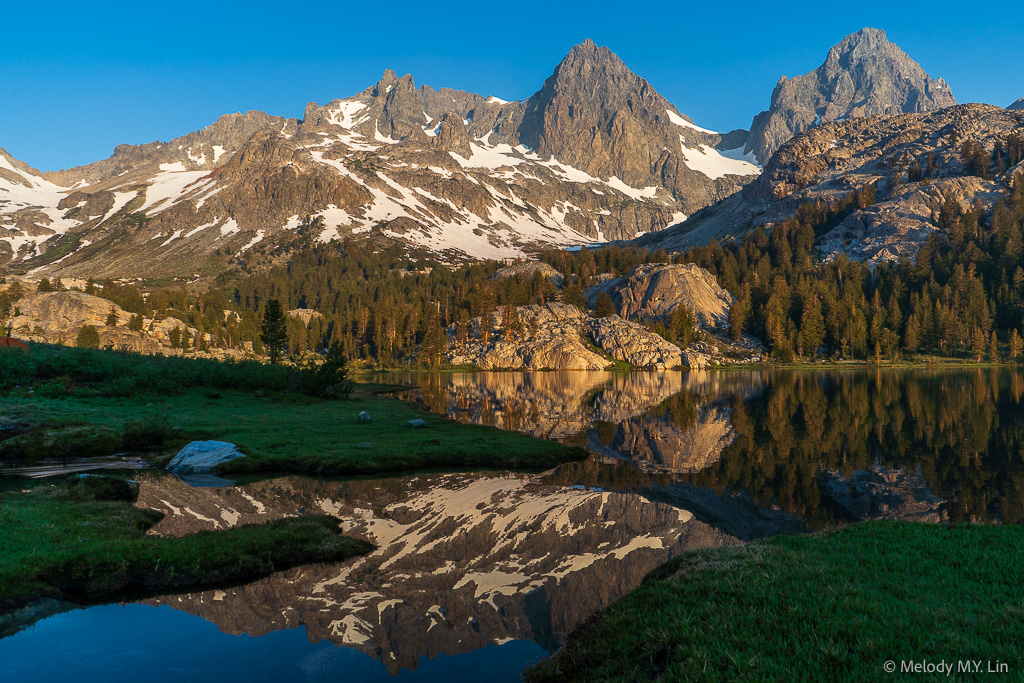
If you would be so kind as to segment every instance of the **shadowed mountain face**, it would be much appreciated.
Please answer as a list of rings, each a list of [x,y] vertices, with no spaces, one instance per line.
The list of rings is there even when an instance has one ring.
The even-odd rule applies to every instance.
[[[1024,110],[1024,98],[1021,98],[1016,101],[1007,107],[1008,110]]]
[[[0,269],[42,268],[41,274],[88,277],[217,275],[242,261],[256,268],[271,262],[277,246],[352,237],[432,252],[450,260],[515,257],[539,249],[619,239],[659,230],[732,193],[756,176],[759,169],[748,161],[719,154],[723,136],[696,126],[609,51],[588,41],[574,48],[540,90],[526,101],[510,102],[446,88],[416,87],[412,76],[387,70],[376,84],[353,96],[324,104],[308,103],[302,119],[274,117],[258,112],[223,116],[210,127],[167,142],[117,146],[111,158],[81,167],[43,175],[0,152]]]
[[[462,653],[510,640],[532,640],[552,651],[564,636],[589,616],[635,587],[650,570],[684,550],[734,543],[735,539],[693,519],[689,512],[631,495],[541,484],[533,475],[434,475],[377,481],[330,483],[291,477],[227,489],[191,489],[172,477],[143,477],[138,504],[164,510],[169,514],[153,531],[174,536],[301,513],[327,513],[341,518],[344,532],[373,541],[380,549],[348,563],[296,568],[241,587],[150,600],[204,617],[226,632],[256,635],[303,624],[312,642],[323,640],[358,649],[380,659],[391,672],[415,668],[421,657]]]
[[[825,62],[817,69],[807,74],[789,79],[783,76],[773,92],[769,109],[754,117],[746,146],[746,152],[754,152],[763,165],[787,139],[824,122],[887,114],[924,112],[956,105],[950,87],[941,79],[934,80],[910,57],[887,39],[885,32],[877,29],[866,28],[848,36],[830,50]]]

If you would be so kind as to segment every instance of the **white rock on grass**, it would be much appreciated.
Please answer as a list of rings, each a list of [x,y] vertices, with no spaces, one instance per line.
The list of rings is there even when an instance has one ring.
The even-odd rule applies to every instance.
[[[194,441],[183,447],[167,466],[166,470],[179,474],[195,474],[208,473],[219,464],[247,456],[238,451],[236,445],[228,442],[216,441]]]

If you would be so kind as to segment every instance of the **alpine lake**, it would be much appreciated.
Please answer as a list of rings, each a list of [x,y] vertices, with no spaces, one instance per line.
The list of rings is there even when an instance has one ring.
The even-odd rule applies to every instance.
[[[458,421],[489,425],[583,446],[591,457],[544,472],[425,473],[380,479],[315,479],[289,475],[235,486],[195,488],[164,472],[141,470],[138,504],[167,513],[152,531],[172,536],[308,513],[334,515],[348,534],[371,541],[379,549],[343,564],[299,566],[241,586],[63,611],[0,641],[0,679],[21,682],[64,679],[71,670],[76,681],[163,680],[516,681],[525,668],[559,648],[567,634],[596,612],[631,591],[656,567],[688,550],[741,543],[777,534],[822,531],[860,520],[895,519],[935,523],[1016,524],[1024,519],[1024,374],[1017,368],[893,369],[861,367],[811,370],[731,369],[701,372],[619,373],[569,372],[387,375],[385,381],[410,387],[398,395]]]

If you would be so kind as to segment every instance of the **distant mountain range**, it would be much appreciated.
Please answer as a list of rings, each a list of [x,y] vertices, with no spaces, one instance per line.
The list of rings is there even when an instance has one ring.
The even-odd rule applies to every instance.
[[[208,127],[168,142],[118,146],[111,157],[88,165],[52,173],[40,173],[0,150],[0,271],[72,276],[155,278],[216,276],[240,264],[252,269],[286,257],[288,249],[312,239],[369,239],[431,251],[448,260],[515,257],[538,249],[637,238],[644,240],[709,206],[738,201],[737,191],[759,178],[759,159],[771,170],[787,162],[773,157],[793,137],[861,117],[927,112],[956,104],[943,79],[934,80],[878,30],[864,29],[832,47],[823,66],[803,76],[779,80],[768,110],[755,116],[750,131],[715,132],[698,126],[606,48],[587,41],[573,48],[534,96],[516,103],[447,88],[416,87],[412,77],[386,70],[379,82],[358,94],[322,105],[309,102],[301,119],[276,117],[259,112],[225,115]],[[866,124],[859,134],[873,137],[875,124]]]

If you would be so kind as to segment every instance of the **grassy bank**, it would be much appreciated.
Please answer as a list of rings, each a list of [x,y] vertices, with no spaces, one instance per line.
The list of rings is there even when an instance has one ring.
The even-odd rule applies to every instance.
[[[1007,663],[1010,675],[1018,681],[1024,671],[1024,643],[1019,634],[1024,611],[1024,528],[1017,526],[940,526],[870,521],[825,535],[779,537],[745,546],[692,552],[657,569],[641,586],[572,633],[566,648],[526,672],[526,681],[583,680],[870,680],[907,679],[914,674],[900,673],[900,662],[980,661]],[[883,669],[887,661],[896,662],[895,675]]]
[[[382,394],[384,386],[359,387],[349,399],[333,400],[303,394],[303,378],[295,369],[258,364],[161,357],[33,344],[30,352],[0,352],[0,466],[105,455],[130,449],[159,465],[189,441],[212,439],[233,442],[249,457],[229,463],[231,473],[294,471],[313,474],[364,475],[414,470],[484,468],[544,468],[586,456],[582,450],[492,428],[460,424]],[[342,559],[369,551],[370,545],[337,535],[337,519],[305,517],[174,538],[149,537],[144,532],[158,520],[160,514],[134,507],[122,481],[108,477],[65,478],[54,484],[0,476],[0,616],[48,595],[82,603],[243,582],[289,566]],[[406,426],[414,418],[427,422],[421,429]],[[372,416],[368,423],[356,419],[363,410]]]
[[[424,469],[511,468],[519,469],[544,468],[586,456],[582,450],[488,427],[461,424],[430,413],[417,406],[378,394],[380,387],[358,387],[349,400],[328,400],[298,393],[291,369],[251,363],[227,363],[35,345],[31,353],[0,354],[0,463],[105,455],[122,450],[170,452],[192,440],[212,439],[233,442],[250,457],[230,463],[225,472],[293,471],[312,474],[361,475]],[[423,419],[428,425],[419,429],[406,426],[413,419]],[[372,416],[368,423],[360,423],[356,416],[364,410]],[[9,360],[17,355],[30,362],[19,365]]]
[[[298,564],[341,560],[370,551],[370,544],[339,535],[337,520],[326,517],[300,517],[177,538],[148,536],[144,532],[161,518],[161,513],[132,506],[133,492],[124,480],[108,477],[66,478],[58,483],[31,483],[28,488],[0,492],[0,615],[42,596],[58,597],[82,604],[131,595],[160,593],[243,582]]]

